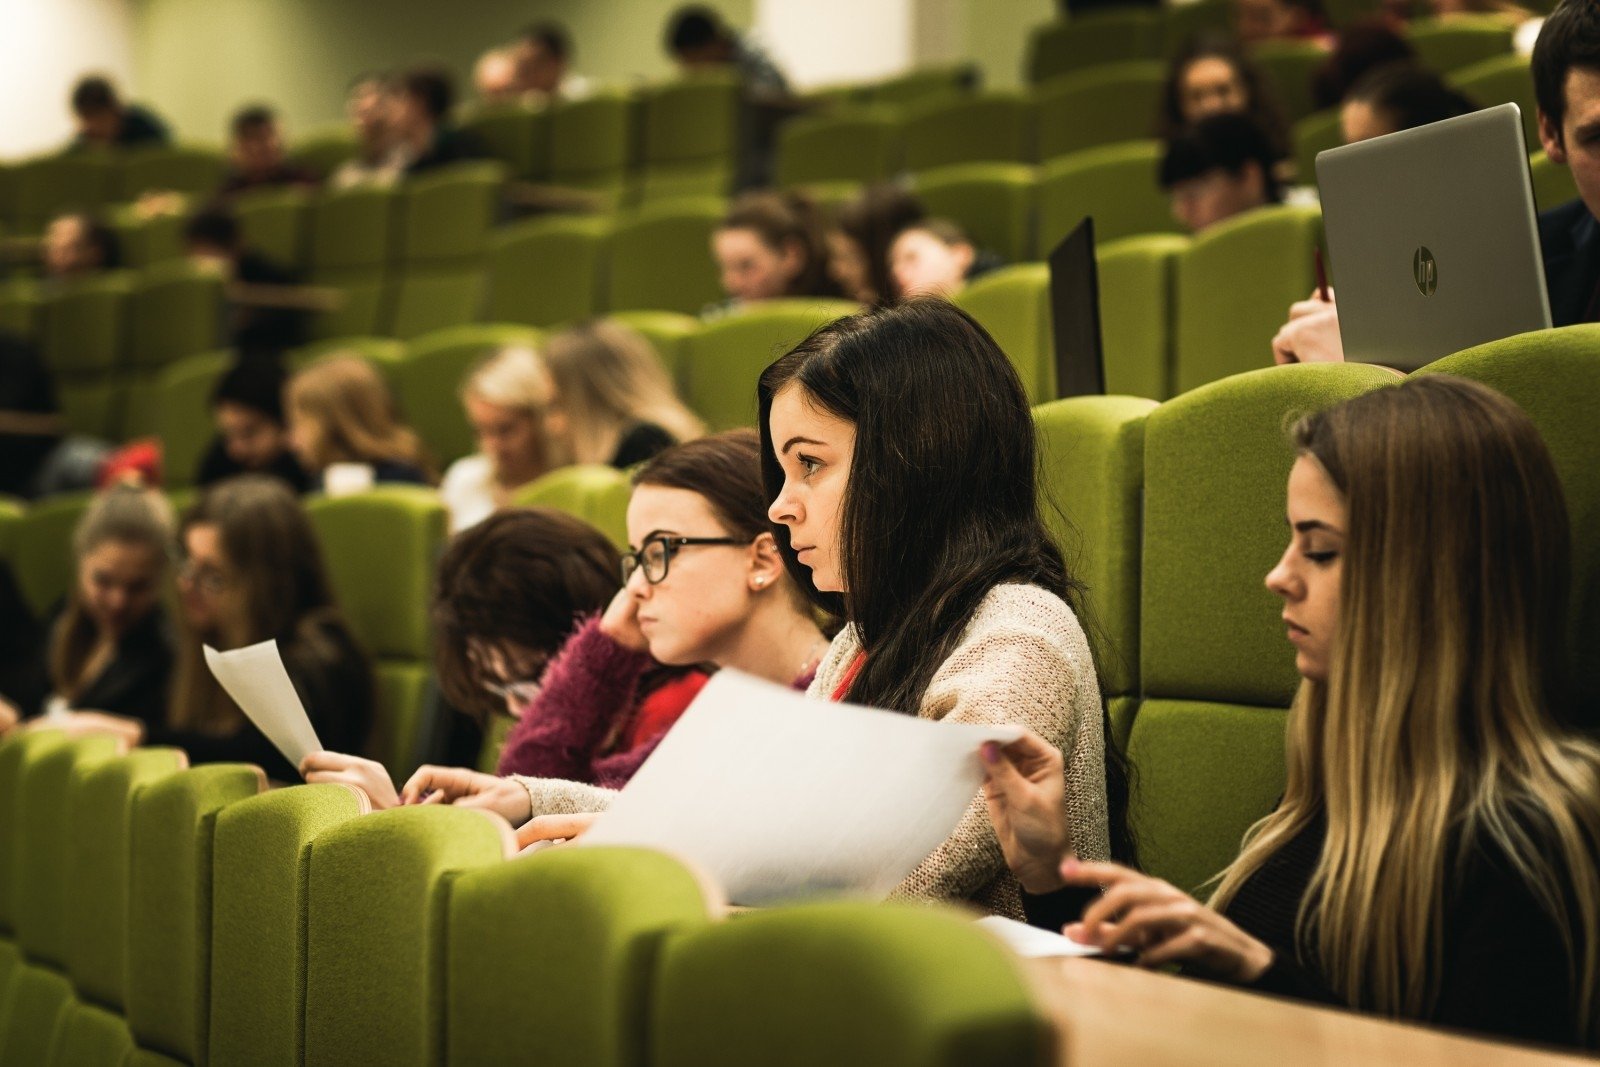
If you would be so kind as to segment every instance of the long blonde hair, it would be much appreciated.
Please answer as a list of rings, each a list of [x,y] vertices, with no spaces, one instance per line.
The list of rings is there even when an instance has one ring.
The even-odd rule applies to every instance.
[[[372,463],[385,461],[409,464],[422,469],[431,481],[437,473],[418,435],[401,421],[393,395],[380,375],[367,361],[355,355],[335,355],[294,374],[287,387],[287,406],[292,418],[312,420],[318,427],[315,455],[308,457],[319,471],[336,462]]]
[[[1348,510],[1339,623],[1326,682],[1304,681],[1290,712],[1286,742],[1287,786],[1279,809],[1250,829],[1242,855],[1224,872],[1212,904],[1223,908],[1268,859],[1320,815],[1326,817],[1326,840],[1298,916],[1298,933],[1347,1003],[1394,1016],[1426,1018],[1438,1000],[1446,897],[1475,846],[1502,854],[1556,924],[1570,933],[1574,1011],[1584,1043],[1593,1043],[1600,911],[1600,747],[1560,727],[1570,561],[1567,509],[1549,452],[1532,423],[1513,402],[1483,386],[1441,374],[1370,393],[1301,421],[1293,433],[1299,452],[1316,460],[1343,496]]]
[[[566,413],[571,426],[572,463],[607,463],[631,424],[649,422],[661,427],[680,443],[703,435],[704,425],[677,397],[671,381],[647,340],[636,332],[614,321],[589,321],[550,337],[544,353],[556,390],[558,406]]]
[[[537,352],[525,347],[513,346],[495,351],[476,364],[463,381],[459,396],[464,405],[470,397],[500,408],[517,411],[532,419],[537,431],[533,436],[540,450],[532,465],[542,472],[551,469],[551,452],[544,423],[551,401],[552,382],[550,372]]]

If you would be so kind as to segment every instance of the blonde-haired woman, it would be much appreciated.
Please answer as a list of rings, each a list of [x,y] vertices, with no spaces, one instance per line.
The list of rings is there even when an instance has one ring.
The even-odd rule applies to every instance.
[[[318,362],[295,374],[287,386],[285,410],[292,449],[312,478],[313,490],[322,490],[328,470],[338,463],[368,468],[365,482],[432,484],[433,466],[417,434],[401,421],[393,395],[375,368],[365,360],[353,355],[337,355]]]
[[[1569,519],[1552,460],[1532,423],[1512,402],[1482,385],[1431,375],[1368,394],[1301,421],[1293,434],[1299,453],[1287,483],[1291,543],[1266,583],[1285,603],[1284,618],[1303,680],[1288,719],[1286,791],[1276,810],[1251,830],[1207,907],[1166,883],[1115,865],[1061,860],[1065,829],[1059,822],[1060,760],[1034,739],[988,750],[990,810],[1009,862],[1027,888],[1059,901],[1074,888],[1105,888],[1067,935],[1109,950],[1132,949],[1144,965],[1182,963],[1190,972],[1270,992],[1321,1000],[1388,1015],[1548,1043],[1596,1044],[1600,930],[1600,746],[1564,729],[1562,672],[1570,575]]]
[[[549,372],[540,356],[528,348],[508,347],[490,355],[472,370],[461,386],[460,397],[478,445],[478,452],[452,463],[441,482],[440,493],[449,512],[452,534],[476,525],[509,501],[512,491],[550,470],[545,424],[552,388]]]
[[[698,437],[705,431],[701,422],[676,396],[671,381],[646,338],[619,323],[602,320],[584,323],[550,337],[543,353],[555,387],[545,425],[552,449],[562,462],[606,464],[625,469],[649,459],[673,445]]]

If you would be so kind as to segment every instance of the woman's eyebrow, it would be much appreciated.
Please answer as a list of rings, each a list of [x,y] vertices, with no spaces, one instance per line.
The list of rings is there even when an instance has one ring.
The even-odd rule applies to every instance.
[[[800,436],[795,436],[786,441],[780,450],[780,454],[787,455],[794,446],[798,444],[808,444],[826,447],[826,442],[821,441]]]

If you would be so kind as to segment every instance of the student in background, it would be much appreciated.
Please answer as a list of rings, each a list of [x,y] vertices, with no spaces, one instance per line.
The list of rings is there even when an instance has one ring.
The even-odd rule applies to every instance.
[[[1289,547],[1266,583],[1280,597],[1302,684],[1288,716],[1285,791],[1275,811],[1252,828],[1207,908],[1159,880],[1110,864],[1074,861],[1054,806],[1062,772],[1048,746],[1034,739],[987,751],[992,809],[1014,871],[1036,893],[1064,885],[1106,889],[1067,935],[1110,951],[1130,947],[1146,967],[1180,963],[1191,973],[1260,990],[1539,1043],[1597,1044],[1597,980],[1600,976],[1600,747],[1562,726],[1570,555],[1568,515],[1551,456],[1529,418],[1507,398],[1481,385],[1445,376],[1425,376],[1373,392],[1302,420],[1293,433],[1298,455],[1288,480]]]
[[[394,398],[379,374],[368,362],[354,355],[337,355],[318,362],[292,376],[286,389],[285,404],[290,445],[310,479],[313,491],[323,491],[329,468],[339,463],[368,467],[372,484],[393,483],[432,484],[432,462],[416,433],[400,420]]]
[[[171,140],[166,125],[150,111],[140,105],[123,102],[109,80],[103,76],[93,75],[80,79],[71,93],[71,105],[77,124],[77,133],[73,148],[99,148],[164,147]]]
[[[197,211],[184,226],[184,240],[187,255],[194,261],[216,269],[226,282],[256,289],[250,294],[225,293],[227,343],[245,357],[280,357],[285,350],[306,343],[310,310],[289,299],[289,290],[301,280],[295,272],[246,246],[238,221],[228,208],[216,206]]]
[[[477,441],[478,453],[458,459],[446,470],[439,491],[448,510],[453,534],[479,523],[497,509],[509,503],[512,492],[551,469],[545,424],[553,388],[545,362],[532,350],[514,347],[500,350],[477,365],[463,382],[460,398]]]
[[[889,264],[896,291],[902,297],[930,296],[949,297],[960,291],[979,271],[979,254],[967,234],[954,223],[944,219],[923,219],[902,229],[889,248]]]
[[[1385,20],[1374,18],[1357,22],[1341,30],[1330,54],[1314,73],[1312,79],[1313,102],[1318,111],[1340,106],[1354,86],[1369,72],[1395,64],[1413,64],[1417,62],[1415,51],[1405,37]]]
[[[762,48],[749,37],[729,27],[715,11],[707,7],[695,5],[681,8],[669,19],[666,37],[667,50],[683,71],[688,72],[726,69],[734,71],[740,79],[748,96],[758,99],[788,97],[791,92],[787,78]]]
[[[499,47],[487,51],[480,56],[473,68],[473,86],[479,101],[488,104],[504,104],[518,101],[521,95],[518,83],[516,62],[511,48]]]
[[[650,343],[636,332],[617,322],[597,319],[557,333],[548,339],[542,352],[554,386],[544,422],[553,466],[568,463],[597,463],[624,469],[651,458],[670,446],[699,436],[705,431],[702,423],[678,398]]]
[[[1159,174],[1159,184],[1169,195],[1173,214],[1192,234],[1250,210],[1282,201],[1282,192],[1275,170],[1277,155],[1269,137],[1248,115],[1222,114],[1207,118],[1168,141]]]
[[[313,186],[318,183],[315,174],[287,162],[277,115],[270,107],[257,104],[240,109],[231,120],[230,169],[220,191],[225,198],[250,189],[286,186]]]
[[[120,241],[114,231],[102,221],[84,213],[69,213],[55,218],[47,225],[43,246],[43,264],[45,277],[51,282],[90,277],[105,271],[118,269],[121,265]]]
[[[1345,96],[1340,111],[1341,132],[1345,143],[1349,144],[1466,114],[1477,109],[1475,102],[1443,81],[1436,73],[1411,63],[1397,63],[1371,70],[1355,82]]]
[[[448,72],[440,68],[419,67],[402,74],[394,94],[391,119],[396,140],[405,157],[404,174],[413,175],[458,162],[484,158],[487,153],[485,147],[474,134],[454,127],[451,119],[455,98],[454,82]]]
[[[1288,124],[1260,69],[1231,38],[1201,35],[1173,59],[1162,93],[1162,103],[1157,133],[1164,141],[1175,137],[1185,129],[1213,115],[1240,114],[1251,116],[1268,136],[1280,158],[1288,155],[1289,137]]]
[[[712,236],[711,251],[719,269],[721,282],[732,306],[789,296],[837,295],[828,273],[825,239],[817,208],[801,193],[764,191],[744,194],[737,199]]]
[[[329,187],[336,190],[368,185],[389,186],[397,180],[405,166],[404,152],[398,143],[393,116],[393,85],[384,74],[368,73],[357,77],[348,89],[346,109],[355,135],[357,155],[337,168],[328,179]]]
[[[1235,34],[1244,45],[1251,46],[1274,40],[1303,40],[1326,44],[1328,20],[1321,0],[1233,0]]]
[[[511,48],[510,52],[515,66],[515,82],[517,89],[525,98],[540,102],[581,99],[593,92],[589,80],[571,70],[573,49],[570,34],[559,22],[545,20],[526,27]]]
[[[840,207],[827,234],[827,271],[844,296],[868,306],[881,306],[894,302],[900,295],[889,266],[889,251],[895,238],[907,227],[926,218],[926,210],[914,193],[895,183],[883,182],[866,187],[858,197]]]
[[[296,495],[309,490],[311,480],[291,449],[283,409],[283,396],[288,377],[276,359],[248,358],[238,361],[224,373],[211,393],[210,404],[216,435],[200,462],[195,482],[201,489],[242,474],[265,474],[281,479]]]
[[[1594,131],[1600,128],[1600,9],[1580,0],[1564,0],[1545,21],[1533,51],[1532,70],[1539,115],[1540,140],[1551,161],[1569,168],[1580,196],[1576,200],[1542,213],[1539,225],[1553,324],[1559,326],[1600,320],[1600,192],[1600,145],[1595,144]]]

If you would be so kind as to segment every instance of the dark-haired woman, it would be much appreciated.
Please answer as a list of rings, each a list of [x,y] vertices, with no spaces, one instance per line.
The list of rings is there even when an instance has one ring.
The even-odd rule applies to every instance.
[[[827,269],[827,249],[817,207],[801,193],[750,192],[737,199],[713,234],[711,248],[730,307],[788,296],[832,296],[838,294]]]
[[[1259,67],[1228,37],[1208,35],[1195,39],[1172,60],[1163,90],[1157,134],[1161,140],[1169,140],[1190,126],[1217,114],[1243,114],[1252,117],[1269,137],[1279,158],[1288,155],[1289,137],[1288,124]]]

